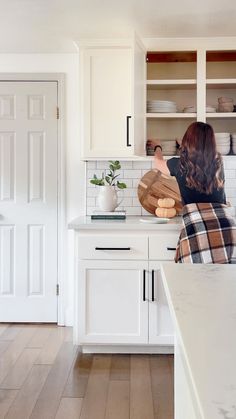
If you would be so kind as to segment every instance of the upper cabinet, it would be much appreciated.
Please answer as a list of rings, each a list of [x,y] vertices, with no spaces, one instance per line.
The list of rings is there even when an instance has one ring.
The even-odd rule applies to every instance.
[[[223,154],[236,154],[236,38],[166,39],[143,39],[144,45],[135,37],[129,40],[91,40],[77,43],[79,51],[80,63],[80,138],[82,145],[82,156],[83,160],[96,159],[134,159],[141,156],[145,156],[148,151],[151,155],[154,150],[146,150],[146,139],[161,139],[163,150],[165,156],[177,154],[175,138],[181,139],[189,125],[195,121],[209,122],[218,134],[217,142],[218,150]]]
[[[145,115],[145,53],[141,45],[136,41],[111,45],[100,42],[95,43],[90,42],[86,46],[86,42],[79,47],[80,55],[80,63],[81,125],[82,155],[83,159],[96,158],[113,158],[128,157],[136,155],[145,155],[145,125],[144,121]]]

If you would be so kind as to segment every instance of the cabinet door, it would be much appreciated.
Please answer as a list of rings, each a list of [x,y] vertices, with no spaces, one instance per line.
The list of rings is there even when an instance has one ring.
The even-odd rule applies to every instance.
[[[162,281],[160,268],[160,264],[154,261],[149,263],[149,327],[149,344],[168,345],[174,345],[174,330],[165,292]]]
[[[78,308],[76,308],[78,317],[75,322],[78,328],[78,339],[80,344],[87,343],[112,344],[122,344],[127,343],[132,344],[148,342],[148,302],[147,298],[148,294],[148,262],[128,261],[85,261],[79,260],[78,265],[77,293],[78,299]]]
[[[132,155],[134,150],[133,143],[133,110],[132,91],[133,78],[132,71],[133,67],[132,48],[97,48],[95,49],[85,49],[81,57],[83,63],[82,68],[83,70],[81,88],[83,89],[83,103],[82,109],[84,113],[83,120],[84,122],[82,135],[84,143],[83,157],[107,157],[111,158],[124,157]]]

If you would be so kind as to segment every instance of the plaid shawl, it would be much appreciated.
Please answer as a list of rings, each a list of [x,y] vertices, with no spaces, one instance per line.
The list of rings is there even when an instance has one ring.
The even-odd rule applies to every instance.
[[[194,203],[183,206],[183,218],[184,226],[181,231],[176,251],[175,263],[203,263],[207,264],[216,263],[222,264],[229,263],[236,263],[236,224],[233,218],[226,213],[226,205],[216,203]]]

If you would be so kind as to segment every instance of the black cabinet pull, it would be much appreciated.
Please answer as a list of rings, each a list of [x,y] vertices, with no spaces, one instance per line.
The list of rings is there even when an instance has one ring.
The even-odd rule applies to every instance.
[[[176,249],[176,247],[167,247],[167,250],[175,251]]]
[[[154,295],[154,270],[152,270],[152,301],[154,301],[155,300]]]
[[[143,270],[143,301],[146,301],[146,272],[147,271]]]
[[[129,141],[130,141],[129,125],[129,122],[131,118],[131,116],[127,116],[126,119],[126,125],[127,141],[127,147],[130,147],[131,145]]]
[[[109,250],[114,251],[118,250],[121,251],[119,250],[124,251],[128,251],[132,249],[129,247],[95,247],[95,250],[107,250],[111,251]]]

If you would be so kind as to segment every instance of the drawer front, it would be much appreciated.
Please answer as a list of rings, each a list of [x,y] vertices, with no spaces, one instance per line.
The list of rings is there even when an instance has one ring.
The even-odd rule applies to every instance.
[[[108,236],[104,235],[93,235],[89,236],[83,235],[79,235],[78,240],[78,255],[79,259],[117,259],[124,260],[135,259],[139,260],[144,259],[144,260],[148,259],[148,236],[139,236],[121,235],[123,236],[115,235]]]
[[[170,233],[166,232],[165,234],[159,234],[155,236],[150,236],[149,239],[149,259],[154,260],[174,260],[175,252],[179,236],[179,233]]]

